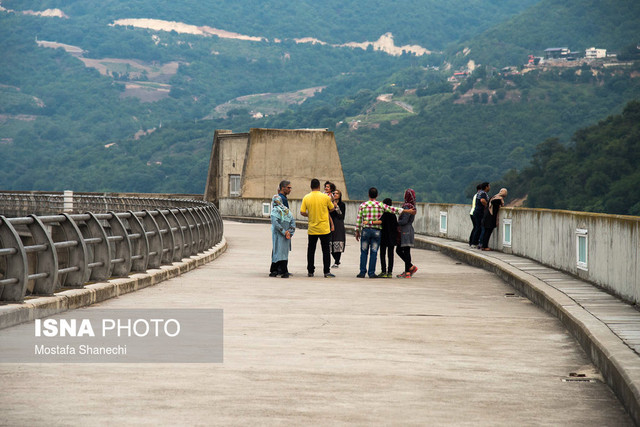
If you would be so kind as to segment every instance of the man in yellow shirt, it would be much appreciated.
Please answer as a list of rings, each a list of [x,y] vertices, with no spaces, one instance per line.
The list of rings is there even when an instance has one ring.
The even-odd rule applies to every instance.
[[[330,278],[335,277],[330,271],[330,233],[329,212],[334,210],[334,205],[330,197],[320,191],[320,181],[315,178],[311,180],[311,192],[304,196],[301,206],[301,215],[308,217],[308,235],[307,264],[308,276],[313,277],[315,269],[314,261],[318,238],[320,240],[323,257],[323,267],[324,277]]]

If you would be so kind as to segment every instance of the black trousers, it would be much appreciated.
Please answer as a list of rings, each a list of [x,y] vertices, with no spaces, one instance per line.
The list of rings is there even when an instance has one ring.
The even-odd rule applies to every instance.
[[[324,274],[330,273],[330,262],[331,258],[330,247],[331,235],[330,233],[323,235],[308,235],[307,265],[307,269],[309,273],[313,274],[315,270],[314,262],[315,260],[315,253],[318,239],[320,241],[323,258],[323,266]]]
[[[283,274],[288,273],[288,260],[282,260],[275,263],[271,263],[270,272],[270,273]]]
[[[396,250],[396,252],[404,262],[405,264],[405,272],[409,272],[413,264],[412,265],[411,259],[411,255],[410,251],[411,247],[407,246],[404,247],[398,246]]]
[[[392,273],[394,265],[394,246],[388,246],[382,243],[379,250],[380,256],[381,269],[383,273]],[[387,266],[387,258],[388,260],[388,269]]]
[[[332,255],[333,259],[334,257],[335,264],[340,264],[341,256],[341,252],[333,252]]]
[[[476,221],[473,215],[470,215],[470,218],[473,225],[472,231],[470,232],[469,241],[469,245],[472,246],[477,246],[478,242],[475,242],[475,245],[474,242],[474,234],[476,230],[477,224],[476,226]]]
[[[484,227],[484,231],[483,238],[482,247],[484,248],[488,248],[489,246],[489,241],[492,233],[494,229],[494,227],[488,228],[489,227]]]
[[[474,221],[474,227],[470,239],[470,245],[477,246],[480,242],[480,237],[483,229],[482,224],[482,220],[483,214],[481,210],[481,213],[472,216],[472,221]]]

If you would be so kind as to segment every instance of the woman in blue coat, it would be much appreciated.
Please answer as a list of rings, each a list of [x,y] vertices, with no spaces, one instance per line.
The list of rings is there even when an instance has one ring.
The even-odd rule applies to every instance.
[[[272,225],[272,260],[270,277],[275,277],[280,274],[283,279],[289,277],[288,266],[288,255],[291,248],[291,239],[295,231],[295,219],[287,207],[285,207],[279,194],[275,194],[272,199],[271,221]]]

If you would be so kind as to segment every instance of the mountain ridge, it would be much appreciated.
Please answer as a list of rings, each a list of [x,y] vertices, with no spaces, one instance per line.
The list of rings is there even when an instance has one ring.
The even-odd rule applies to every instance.
[[[639,96],[636,64],[616,71],[585,63],[571,68],[521,70],[532,47],[547,48],[545,39],[502,51],[503,44],[527,38],[527,30],[519,23],[542,5],[553,5],[552,0],[520,2],[473,1],[426,2],[415,10],[409,0],[388,4],[364,0],[348,2],[329,1],[321,11],[307,0],[286,6],[282,1],[236,3],[221,2],[207,6],[195,1],[120,1],[4,0],[3,8],[41,10],[61,8],[67,19],[0,12],[0,53],[7,61],[0,71],[0,84],[20,89],[0,88],[0,115],[0,186],[15,189],[64,189],[71,186],[78,191],[168,191],[197,193],[203,190],[212,133],[218,128],[246,131],[251,127],[321,127],[335,130],[351,195],[364,193],[370,184],[379,186],[381,193],[398,198],[406,186],[415,186],[422,201],[466,202],[471,184],[479,179],[497,180],[509,169],[526,167],[542,139],[557,137],[566,145],[574,131],[621,111],[626,102]],[[108,25],[123,17],[165,19],[261,37],[282,38],[282,42],[246,41]],[[325,88],[300,104],[281,105],[272,111],[236,106],[224,117],[201,120],[231,100],[266,93],[294,93],[313,86]],[[373,40],[390,30],[398,44],[418,44],[443,51],[420,56],[406,53],[393,57],[369,47],[365,50],[294,42],[297,36],[338,44],[351,40]],[[177,64],[175,74],[167,76],[162,97],[152,98],[150,92],[158,88],[150,71],[134,64]],[[64,50],[39,48],[34,40],[46,40],[78,47],[102,74]],[[580,26],[580,21],[570,19],[571,33],[590,41],[589,29]],[[609,28],[623,11],[602,12],[602,28]],[[590,2],[589,17],[612,5]],[[560,27],[563,14],[550,15],[547,24]],[[626,14],[631,23],[638,21],[634,5]],[[569,11],[581,7],[577,0],[564,4]],[[620,30],[635,35],[627,21]],[[391,103],[377,99],[391,93]],[[554,41],[564,45],[561,33]],[[506,63],[512,71],[499,70]],[[286,20],[295,12],[297,20]]]

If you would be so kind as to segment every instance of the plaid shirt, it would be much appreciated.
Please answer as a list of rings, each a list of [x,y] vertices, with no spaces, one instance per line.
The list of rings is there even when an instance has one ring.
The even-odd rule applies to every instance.
[[[398,214],[402,213],[403,209],[383,204],[382,202],[369,200],[370,201],[363,202],[359,207],[356,222],[357,231],[360,231],[363,227],[369,228],[382,229],[382,224],[371,224],[371,222],[379,220],[384,212],[389,212],[394,214]]]

